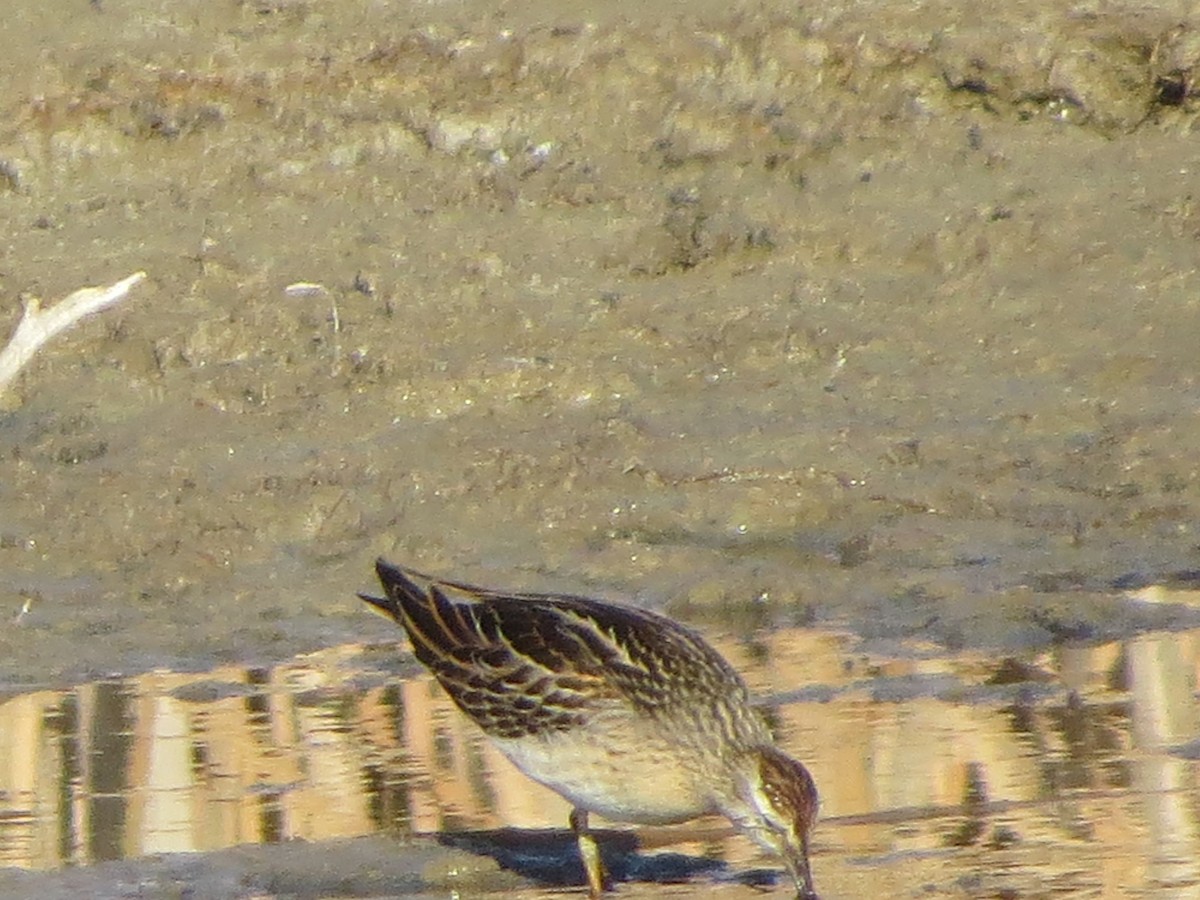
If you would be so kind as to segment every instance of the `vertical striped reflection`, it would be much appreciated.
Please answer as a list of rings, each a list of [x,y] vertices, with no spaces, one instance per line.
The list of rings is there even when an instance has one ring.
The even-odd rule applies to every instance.
[[[935,860],[947,879],[1002,876],[1028,888],[1058,880],[1083,896],[1127,896],[1162,889],[1181,897],[1200,884],[1200,631],[1149,634],[1110,644],[1054,647],[1013,660],[986,653],[867,653],[850,637],[797,628],[759,635],[754,642],[714,641],[771,707],[771,719],[785,746],[809,763],[822,789],[822,821],[816,837],[821,869],[902,878],[922,860]],[[47,869],[164,852],[207,851],[249,843],[323,840],[382,833],[401,838],[455,830],[564,828],[566,802],[519,774],[424,673],[396,668],[397,653],[348,644],[267,668],[223,667],[206,673],[154,672],[124,680],[0,696],[0,867]],[[662,837],[673,852],[718,857],[735,866],[763,861],[750,843],[704,823]]]
[[[125,858],[125,829],[128,804],[127,777],[133,745],[129,687],[124,682],[107,681],[94,684],[83,738],[84,752],[87,761],[86,792],[90,806],[86,833],[87,861],[92,862]]]

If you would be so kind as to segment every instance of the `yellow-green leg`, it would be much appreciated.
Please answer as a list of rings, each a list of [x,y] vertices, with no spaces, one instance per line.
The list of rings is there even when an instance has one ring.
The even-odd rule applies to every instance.
[[[576,837],[579,851],[585,868],[591,900],[598,900],[610,886],[607,874],[604,869],[598,846],[588,827],[588,812],[577,808],[572,810],[569,820],[571,828]]]

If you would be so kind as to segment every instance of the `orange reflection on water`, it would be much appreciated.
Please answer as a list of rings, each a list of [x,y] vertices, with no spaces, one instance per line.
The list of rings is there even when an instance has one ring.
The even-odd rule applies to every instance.
[[[1037,876],[1039,859],[1076,859],[1080,870],[1054,876],[1113,898],[1149,886],[1178,888],[1200,884],[1197,769],[1199,633],[1152,634],[1119,644],[1067,648],[1016,661],[976,655],[948,658],[912,644],[888,656],[862,652],[850,637],[793,629],[772,633],[757,643],[716,642],[760,694],[772,699],[784,745],[811,765],[823,795],[816,853],[822,870],[913,865],[929,857],[959,873],[1020,866]],[[347,645],[268,669],[229,668],[201,674],[157,672],[130,679],[15,695],[0,703],[0,865],[40,869],[155,853],[204,850],[297,838],[312,841],[382,832],[398,835],[500,827],[565,827],[566,802],[515,772],[427,677],[400,680],[377,668],[401,654]],[[740,864],[756,859],[756,851],[716,822],[672,832],[678,852],[715,855]]]

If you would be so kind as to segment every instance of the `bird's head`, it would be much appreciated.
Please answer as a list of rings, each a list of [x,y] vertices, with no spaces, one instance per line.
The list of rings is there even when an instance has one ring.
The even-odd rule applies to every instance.
[[[744,833],[765,849],[775,852],[782,858],[796,884],[797,896],[801,900],[816,900],[808,857],[809,835],[817,817],[818,793],[812,776],[804,765],[772,746],[755,749],[747,761],[738,810],[729,810],[730,817]]]

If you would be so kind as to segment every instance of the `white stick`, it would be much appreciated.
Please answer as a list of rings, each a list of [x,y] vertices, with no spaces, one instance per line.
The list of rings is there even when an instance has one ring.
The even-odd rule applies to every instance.
[[[37,299],[30,299],[25,303],[22,317],[9,343],[0,353],[0,395],[4,394],[21,370],[47,341],[85,316],[121,301],[131,289],[146,277],[145,271],[140,271],[108,287],[88,287],[76,291],[49,309],[42,310]]]

